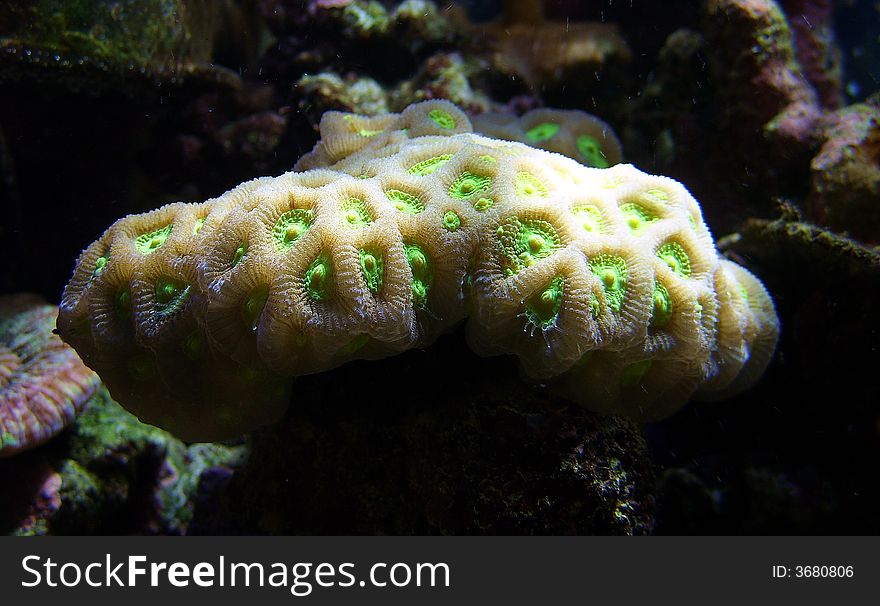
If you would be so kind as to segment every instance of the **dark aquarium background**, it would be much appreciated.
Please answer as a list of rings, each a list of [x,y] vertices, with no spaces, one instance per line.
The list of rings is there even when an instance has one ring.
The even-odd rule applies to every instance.
[[[438,1],[426,0],[24,0],[0,4],[0,295],[32,292],[57,305],[79,253],[118,218],[174,201],[204,201],[254,177],[282,174],[317,143],[320,116],[330,110],[375,114],[400,111],[417,100],[447,98],[469,113],[503,111],[518,115],[537,107],[580,109],[609,122],[622,142],[626,163],[682,181],[697,199],[720,251],[760,277],[774,298],[782,328],[777,354],[756,387],[728,401],[690,404],[666,420],[645,425],[587,412],[520,378],[514,358],[480,358],[469,351],[460,328],[428,348],[297,379],[286,418],[236,441],[193,445],[137,421],[98,389],[73,424],[47,443],[0,460],[0,532],[11,534],[413,534],[875,534],[880,532],[880,35],[880,3],[870,0],[506,0]],[[0,407],[9,401],[5,371],[0,373]]]

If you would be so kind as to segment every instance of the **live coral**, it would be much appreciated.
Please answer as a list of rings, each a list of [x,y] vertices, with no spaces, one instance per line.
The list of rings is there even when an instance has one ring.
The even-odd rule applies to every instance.
[[[525,372],[591,409],[649,420],[669,415],[696,393],[713,399],[746,389],[765,369],[776,344],[778,324],[771,299],[759,281],[743,268],[719,258],[696,201],[680,183],[620,164],[607,169],[589,168],[560,155],[474,134],[468,117],[450,102],[430,101],[412,105],[402,113],[372,117],[328,112],[321,122],[322,141],[296,165],[298,172],[254,180],[203,204],[174,204],[119,220],[82,254],[62,299],[59,332],[105,380],[114,398],[142,418],[194,441],[235,435],[278,417],[290,399],[288,376],[325,371],[353,359],[378,359],[430,342],[466,318],[470,344],[481,355],[516,354]],[[554,135],[552,127],[542,126],[539,138]]]
[[[34,295],[7,295],[0,298],[0,457],[9,456],[44,443],[72,423],[87,401],[93,396],[99,385],[98,377],[83,364],[74,351],[53,334],[58,309]]]

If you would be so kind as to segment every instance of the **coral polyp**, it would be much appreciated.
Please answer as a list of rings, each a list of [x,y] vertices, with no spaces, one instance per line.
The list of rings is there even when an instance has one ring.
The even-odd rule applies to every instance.
[[[695,200],[680,183],[620,164],[601,169],[584,166],[576,141],[586,133],[552,126],[546,112],[519,124],[532,143],[545,143],[567,133],[572,158],[472,132],[470,119],[450,102],[430,101],[412,105],[401,113],[371,117],[329,113],[321,121],[321,142],[288,174],[249,182],[201,205],[176,204],[117,222],[81,255],[61,303],[59,332],[103,378],[115,399],[144,419],[194,441],[235,435],[278,417],[289,401],[288,376],[327,371],[350,360],[383,358],[430,342],[465,319],[470,345],[481,355],[518,355],[525,373],[595,410],[651,420],[673,413],[696,393],[715,398],[744,390],[760,376],[774,350],[779,327],[771,299],[759,281],[746,270],[719,257]],[[601,158],[612,166],[620,157],[612,135],[605,135]]]

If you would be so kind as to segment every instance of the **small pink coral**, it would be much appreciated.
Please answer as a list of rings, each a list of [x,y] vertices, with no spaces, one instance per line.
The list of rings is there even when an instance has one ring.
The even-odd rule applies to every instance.
[[[72,348],[62,342],[54,332],[58,308],[47,304],[35,295],[0,296],[0,457],[6,457],[46,442],[74,421],[86,402],[93,396],[100,383],[96,374],[85,366]]]

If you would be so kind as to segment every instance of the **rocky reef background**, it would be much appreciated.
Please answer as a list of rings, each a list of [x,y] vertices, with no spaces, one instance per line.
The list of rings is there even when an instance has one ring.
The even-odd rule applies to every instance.
[[[830,533],[880,533],[880,388],[873,374],[880,363],[880,338],[875,309],[880,297],[880,8],[866,0],[708,0],[600,2],[285,0],[121,0],[116,2],[39,0],[0,6],[0,233],[8,249],[0,258],[0,293],[34,292],[57,302],[78,252],[116,218],[176,200],[195,201],[214,196],[248,178],[282,173],[315,144],[320,115],[332,108],[371,114],[399,110],[415,100],[446,97],[472,113],[494,110],[520,113],[539,106],[585,109],[610,123],[622,139],[626,162],[683,181],[696,196],[723,252],[761,277],[774,297],[783,327],[777,356],[758,387],[729,402],[690,405],[668,420],[642,427],[578,410],[519,380],[512,360],[479,358],[469,353],[458,331],[429,349],[300,379],[286,420],[233,444],[187,445],[132,418],[100,391],[73,427],[48,444],[0,461],[0,530],[10,533]]]

